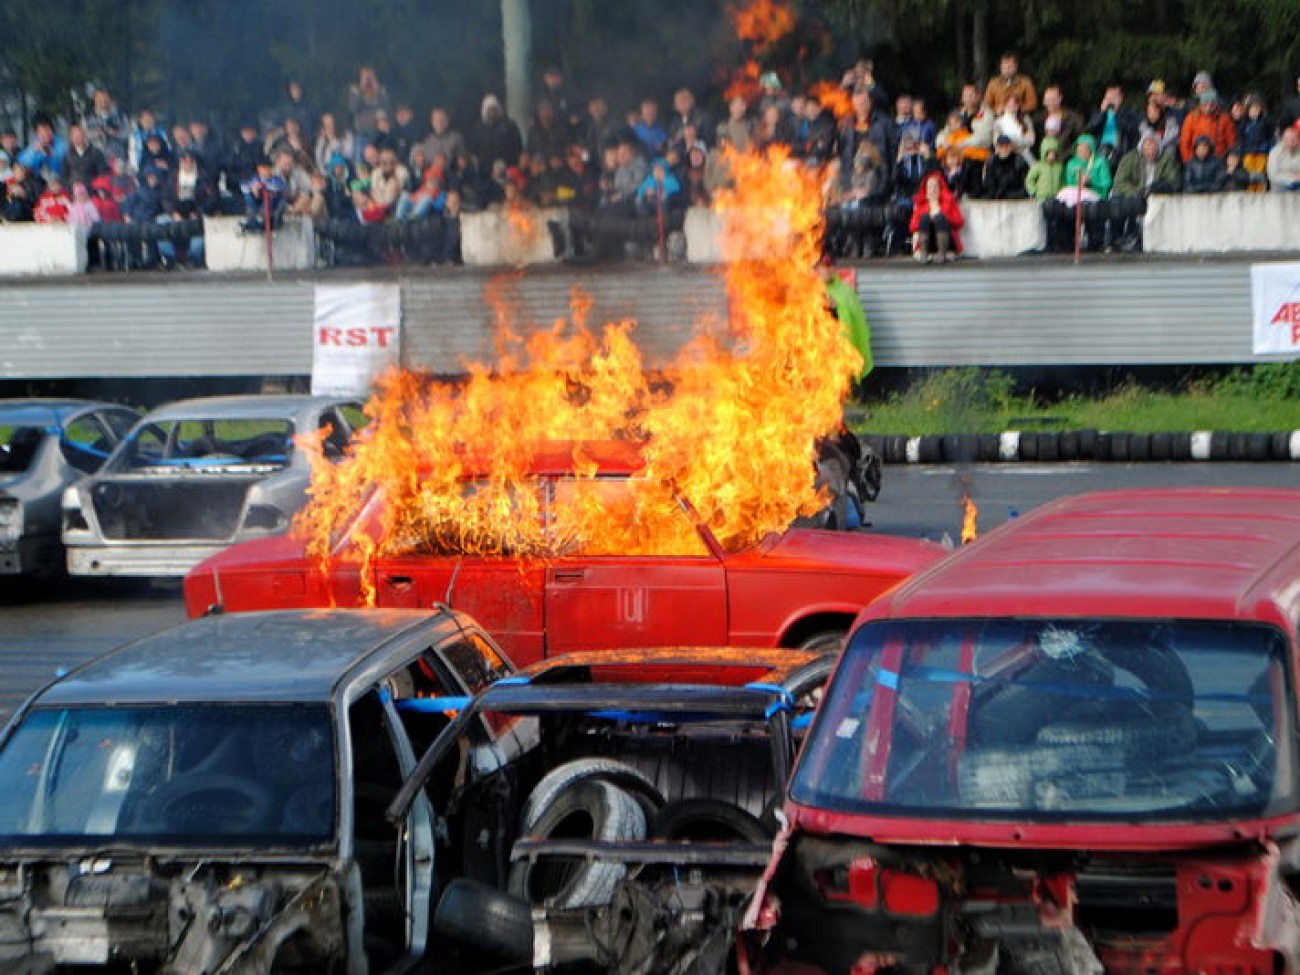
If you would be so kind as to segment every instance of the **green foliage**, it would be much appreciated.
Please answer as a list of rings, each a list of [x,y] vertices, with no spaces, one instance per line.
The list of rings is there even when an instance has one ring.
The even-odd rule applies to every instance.
[[[1300,360],[1286,362],[1264,363],[1232,371],[1210,386],[1213,393],[1226,396],[1237,396],[1267,401],[1287,401],[1300,402]]]

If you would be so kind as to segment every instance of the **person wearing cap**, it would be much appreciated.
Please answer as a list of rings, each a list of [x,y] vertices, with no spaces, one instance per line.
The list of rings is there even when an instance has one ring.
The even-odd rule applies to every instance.
[[[1199,104],[1202,95],[1208,92],[1216,91],[1213,79],[1209,72],[1205,70],[1201,70],[1196,73],[1193,79],[1192,86],[1192,98],[1195,103]]]
[[[1212,88],[1201,91],[1196,110],[1187,116],[1180,129],[1180,156],[1185,165],[1193,156],[1196,142],[1202,135],[1210,140],[1213,156],[1221,159],[1229,147],[1235,145],[1237,140],[1236,128],[1228,114],[1221,110],[1217,92]]]
[[[1010,136],[1005,133],[999,133],[995,140],[994,154],[985,162],[982,175],[982,198],[994,200],[1025,199],[1027,195],[1025,184],[1030,167]]]
[[[1001,113],[1008,97],[1016,97],[1022,111],[1031,113],[1038,108],[1038,99],[1037,94],[1032,78],[1019,72],[1018,57],[1014,52],[1006,52],[1001,56],[999,64],[999,74],[990,79],[986,85],[983,95],[983,102],[995,115]]]
[[[1111,85],[1106,88],[1097,110],[1088,121],[1085,131],[1095,139],[1097,152],[1102,155],[1112,169],[1125,154],[1137,145],[1140,123],[1136,114],[1123,105],[1123,91],[1120,85]]]
[[[481,103],[480,120],[470,134],[469,146],[479,165],[481,174],[486,178],[490,178],[495,161],[504,161],[507,167],[516,166],[523,151],[523,139],[517,124],[505,114],[499,98],[494,93],[487,93]]]
[[[1276,192],[1292,192],[1300,190],[1300,120],[1298,120],[1282,132],[1280,140],[1269,153],[1267,169],[1270,190]]]

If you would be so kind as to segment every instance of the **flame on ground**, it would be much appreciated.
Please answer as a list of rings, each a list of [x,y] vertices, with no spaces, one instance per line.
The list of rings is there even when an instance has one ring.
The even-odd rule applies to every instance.
[[[732,156],[735,189],[719,194],[730,321],[704,324],[662,375],[649,375],[633,338],[634,322],[611,322],[596,332],[587,323],[590,301],[575,294],[570,318],[525,336],[516,327],[505,282],[489,290],[496,319],[496,362],[468,364],[466,381],[452,385],[408,370],[388,373],[365,408],[372,422],[338,465],[325,461],[317,443],[304,445],[314,454],[309,502],[294,524],[323,570],[339,554],[366,565],[372,557],[409,551],[547,557],[573,551],[674,552],[694,534],[675,499],[685,497],[727,550],[743,549],[822,505],[813,484],[815,440],[835,429],[861,359],[826,306],[816,269],[822,221],[818,178],[778,152]],[[580,480],[593,478],[598,466],[585,444],[634,442],[643,468],[636,495],[612,497],[596,491],[544,498],[536,472],[537,454],[547,443],[574,442],[568,456]],[[377,488],[384,502],[358,517]]]
[[[960,538],[961,544],[968,544],[976,540],[978,536],[977,520],[978,516],[978,509],[969,493],[964,493],[963,498],[963,504],[964,512]]]

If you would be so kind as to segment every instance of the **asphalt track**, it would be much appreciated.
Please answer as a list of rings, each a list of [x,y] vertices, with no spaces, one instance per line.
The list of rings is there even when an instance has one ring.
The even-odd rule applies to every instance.
[[[968,490],[979,511],[977,526],[982,533],[1042,503],[1064,495],[1115,488],[1198,485],[1223,486],[1300,486],[1300,463],[1154,463],[1126,464],[1112,463],[928,465],[886,466],[881,499],[868,509],[872,531],[938,540],[959,538],[963,512],[962,495]],[[158,590],[138,583],[74,583],[38,590],[0,578],[0,721],[27,695],[53,677],[55,673],[128,640],[183,621],[184,615],[178,589]]]

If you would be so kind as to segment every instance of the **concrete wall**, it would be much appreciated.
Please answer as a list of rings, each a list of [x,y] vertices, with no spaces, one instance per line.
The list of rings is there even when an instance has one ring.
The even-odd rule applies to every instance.
[[[1046,239],[1045,225],[1040,204],[1032,200],[1012,201],[990,201],[968,200],[960,204],[966,226],[960,231],[965,256],[973,258],[995,258],[1012,257],[1028,251],[1043,249]]]
[[[87,235],[83,228],[64,223],[0,223],[0,275],[22,275],[43,276],[76,274],[84,272],[87,264]]]
[[[243,230],[244,219],[239,217],[205,217],[204,222],[205,256],[207,267],[214,271],[266,271],[268,267],[265,233],[248,233]],[[272,233],[272,253],[275,271],[312,269],[316,262],[316,244],[312,221],[307,218],[287,216],[280,228]]]
[[[461,218],[461,245],[463,262],[468,265],[491,266],[515,266],[554,263],[558,260],[548,224],[553,221],[567,228],[568,211],[562,208],[529,209],[510,212],[499,210],[463,214]]]
[[[1300,193],[1275,192],[1271,193],[1237,193],[1184,196],[1154,196],[1149,199],[1143,232],[1144,250],[1149,253],[1221,253],[1237,251],[1300,251]]]

